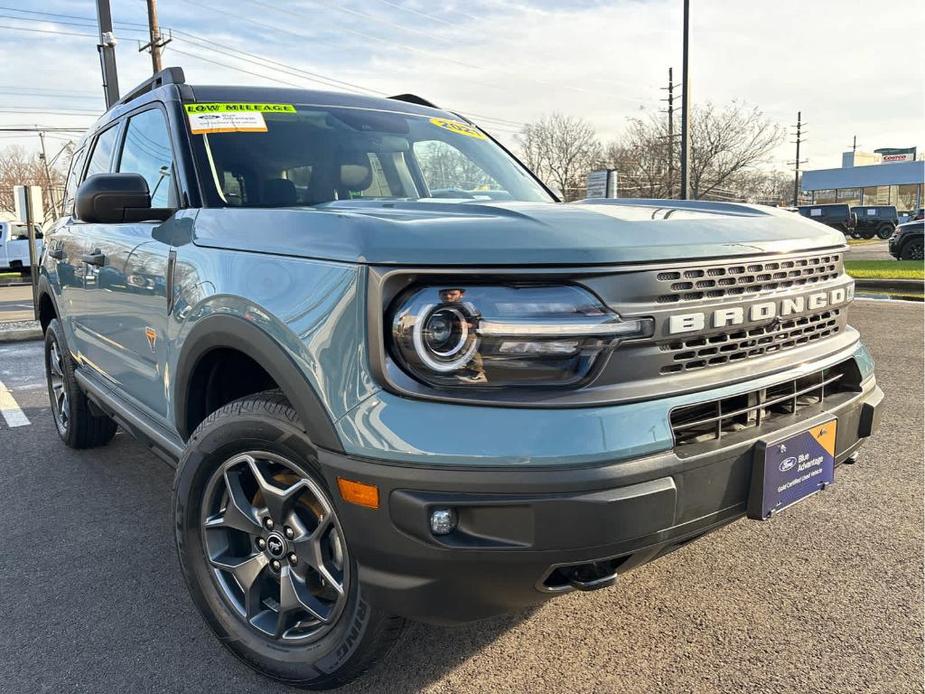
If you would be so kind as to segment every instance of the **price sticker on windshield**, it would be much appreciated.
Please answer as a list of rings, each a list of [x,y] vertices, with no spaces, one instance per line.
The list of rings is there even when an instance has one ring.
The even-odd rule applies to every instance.
[[[295,113],[295,107],[290,104],[234,103],[196,103],[183,105],[189,117],[192,134],[243,132],[268,132],[263,113]]]
[[[436,117],[430,119],[430,123],[437,126],[458,134],[479,139],[487,139],[486,135],[473,126],[459,121]]]

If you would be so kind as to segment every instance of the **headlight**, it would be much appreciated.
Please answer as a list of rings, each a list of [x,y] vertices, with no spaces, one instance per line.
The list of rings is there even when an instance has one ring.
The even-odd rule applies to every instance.
[[[653,329],[652,319],[624,321],[587,290],[572,285],[540,286],[534,285],[490,286],[468,285],[415,287],[401,295],[394,303],[389,316],[392,328],[389,348],[394,359],[408,374],[426,384],[437,387],[565,386],[579,384],[592,374],[595,364],[622,340],[650,336]]]

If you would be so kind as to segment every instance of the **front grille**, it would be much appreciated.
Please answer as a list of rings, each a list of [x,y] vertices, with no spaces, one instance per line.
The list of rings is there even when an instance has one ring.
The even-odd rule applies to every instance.
[[[829,368],[767,388],[721,399],[677,408],[671,412],[670,420],[676,448],[697,444],[718,441],[732,434],[793,419],[806,408],[823,405],[829,399],[841,393],[858,392],[861,375],[853,358]]]
[[[661,292],[656,299],[659,304],[676,303],[756,295],[788,289],[798,288],[837,278],[842,271],[842,257],[838,254],[826,254],[781,260],[751,261],[743,263],[726,263],[693,268],[683,268],[658,271],[656,278]]]
[[[841,330],[840,309],[836,308],[751,329],[739,329],[707,337],[699,337],[659,344],[660,351],[673,353],[673,362],[660,368],[660,374],[671,374],[725,364],[793,348],[837,334]]]

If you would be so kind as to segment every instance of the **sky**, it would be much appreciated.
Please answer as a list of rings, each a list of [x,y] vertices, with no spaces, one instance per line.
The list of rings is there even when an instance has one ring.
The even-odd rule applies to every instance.
[[[510,145],[521,125],[556,111],[590,120],[604,142],[619,138],[628,120],[663,110],[669,66],[681,81],[682,0],[579,0],[575,1],[421,0],[159,0],[160,25],[174,39],[164,50],[163,65],[181,65],[189,83],[282,84],[329,90],[389,94],[413,92],[443,107],[461,111]],[[722,105],[734,100],[759,108],[771,121],[791,128],[799,110],[806,124],[801,154],[806,169],[837,167],[855,135],[860,148],[925,146],[925,67],[921,41],[925,31],[925,4],[920,0],[857,1],[853,0],[691,0],[691,100]],[[86,128],[103,109],[93,0],[0,0],[0,128],[27,125]],[[149,54],[137,51],[146,38],[145,0],[111,0],[120,86],[123,93],[152,73]],[[787,171],[794,147],[789,136],[762,166]],[[13,143],[37,149],[36,136],[0,132],[0,147]],[[49,157],[73,135],[57,132],[48,138]]]

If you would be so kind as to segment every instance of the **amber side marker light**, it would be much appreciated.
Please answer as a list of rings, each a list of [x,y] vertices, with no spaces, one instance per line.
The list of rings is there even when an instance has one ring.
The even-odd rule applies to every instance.
[[[374,509],[378,509],[379,505],[379,492],[376,485],[349,480],[338,477],[337,480],[339,490],[342,497],[345,501],[361,506]]]

